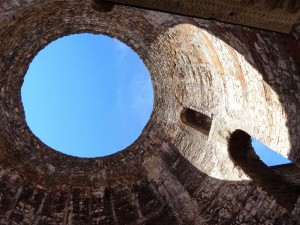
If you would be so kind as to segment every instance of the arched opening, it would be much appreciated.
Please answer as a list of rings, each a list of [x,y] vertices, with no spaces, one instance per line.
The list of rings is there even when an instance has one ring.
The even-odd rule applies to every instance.
[[[290,160],[284,157],[266,146],[258,140],[252,137],[251,139],[251,143],[253,148],[255,152],[266,165],[270,167],[271,166],[275,166],[285,164],[290,164],[291,162]]]
[[[184,108],[181,113],[181,121],[188,126],[192,127],[206,136],[208,136],[211,128],[212,122],[212,118],[202,113],[188,108]]]
[[[289,179],[287,175],[283,173],[277,173],[272,167],[268,167],[260,158],[256,153],[253,148],[251,140],[251,136],[245,132],[241,130],[235,130],[232,134],[229,140],[229,152],[231,157],[235,164],[241,168],[251,179],[265,191],[270,195],[274,197],[278,203],[284,207],[290,212],[294,209],[296,203],[300,192],[300,185],[296,183]]]
[[[81,34],[66,36],[51,43],[34,58],[25,77],[21,92],[23,105],[25,110],[26,122],[34,134],[50,147],[66,154],[81,157],[93,157],[109,155],[121,150],[132,144],[138,138],[149,119],[153,108],[153,91],[150,74],[140,58],[131,48],[119,41],[104,35],[85,34]]]

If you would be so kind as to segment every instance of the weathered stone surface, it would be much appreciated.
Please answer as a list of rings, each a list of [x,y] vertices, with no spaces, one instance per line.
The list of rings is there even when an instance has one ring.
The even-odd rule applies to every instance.
[[[293,24],[300,18],[300,1],[298,0],[240,0],[92,0],[93,3],[100,6],[104,2],[108,2],[132,6],[178,14],[225,22],[274,31],[288,33],[291,31]]]
[[[1,1],[0,26],[0,224],[167,224],[195,224],[299,224],[300,199],[293,209],[287,210],[281,205],[260,185],[249,177],[240,166],[235,164],[228,151],[228,141],[234,131],[241,129],[281,154],[290,158],[294,164],[300,165],[299,137],[300,77],[300,51],[297,39],[298,28],[294,28],[291,35],[279,34],[220,23],[115,5],[111,11],[103,12],[94,10],[89,1],[69,0],[36,0],[10,1]],[[24,76],[29,64],[38,51],[50,42],[62,36],[81,32],[105,34],[119,39],[134,49],[146,64],[151,75],[155,92],[154,112],[139,139],[131,146],[113,155],[99,158],[78,158],[65,155],[54,150],[43,144],[27,127],[20,95],[20,91]],[[206,118],[213,118],[205,134],[180,120],[184,109],[191,109]]]

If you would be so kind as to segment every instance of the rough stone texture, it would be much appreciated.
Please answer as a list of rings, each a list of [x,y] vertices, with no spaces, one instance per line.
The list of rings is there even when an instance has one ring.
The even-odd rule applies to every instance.
[[[300,168],[293,164],[289,163],[290,164],[286,164],[274,166],[270,167],[270,169],[276,173],[281,175],[283,176],[292,182],[299,185],[300,183]]]
[[[300,194],[300,186],[294,182],[290,179],[292,174],[286,171],[282,170],[277,171],[270,168],[260,160],[259,156],[255,152],[252,146],[251,141],[251,136],[245,132],[240,130],[235,130],[232,134],[230,138],[229,145],[229,149],[230,155],[234,162],[243,169],[244,172],[260,186],[269,194],[273,196],[278,203],[291,213],[295,207],[295,205]],[[297,171],[291,167],[287,170],[294,173]]]
[[[250,178],[242,167],[234,162],[228,151],[228,142],[233,132],[238,129],[246,132],[281,154],[288,157],[295,164],[300,165],[300,113],[300,76],[300,50],[295,35],[297,28],[289,35],[275,33],[236,26],[116,5],[108,12],[100,12],[93,9],[89,1],[69,0],[7,0],[0,2],[0,190],[0,224],[136,224],[151,225],[164,224],[168,225],[229,224],[300,224],[300,198],[291,211],[278,203],[263,185]],[[23,79],[29,64],[38,51],[50,42],[62,36],[82,32],[105,34],[119,39],[136,51],[149,69],[155,92],[154,110],[149,122],[136,142],[124,150],[109,156],[97,158],[77,158],[62,154],[43,144],[27,127],[20,95]],[[207,136],[184,123],[180,115],[184,109],[190,109],[213,119]]]
[[[300,17],[300,0],[104,0],[90,0],[93,2],[99,4],[105,4],[102,2],[109,2],[156,10],[188,16],[191,16],[231,23],[280,32],[289,33],[293,25]]]

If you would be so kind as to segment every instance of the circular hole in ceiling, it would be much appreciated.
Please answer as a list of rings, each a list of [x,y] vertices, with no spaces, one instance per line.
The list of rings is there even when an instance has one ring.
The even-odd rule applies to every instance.
[[[33,133],[44,143],[54,149],[66,154],[79,157],[93,157],[109,155],[119,151],[130,145],[138,138],[149,119],[153,108],[153,89],[150,75],[147,69],[137,54],[129,47],[117,40],[104,35],[84,34],[76,34],[61,38],[51,43],[38,53],[30,65],[22,86],[21,93],[27,124]]]

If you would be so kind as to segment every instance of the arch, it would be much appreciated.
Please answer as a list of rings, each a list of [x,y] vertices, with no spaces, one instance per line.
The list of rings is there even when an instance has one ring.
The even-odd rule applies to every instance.
[[[290,122],[296,123],[298,106],[295,95],[291,92],[287,102],[276,94],[281,87],[287,89],[288,83],[296,84],[297,67],[291,62],[297,58],[284,50],[286,38],[275,34],[207,21],[115,5],[111,12],[94,11],[88,1],[71,0],[67,1],[51,0],[47,1],[33,0],[10,9],[0,16],[6,19],[0,25],[1,73],[0,80],[1,156],[1,194],[5,195],[4,202],[10,202],[10,209],[0,206],[4,222],[27,219],[34,223],[51,221],[56,224],[66,222],[84,222],[87,217],[99,222],[117,224],[126,214],[126,209],[135,209],[131,216],[123,219],[128,223],[197,225],[202,223],[221,224],[264,224],[269,223],[292,224],[293,216],[284,210],[254,184],[243,171],[234,166],[228,155],[227,142],[231,131],[240,127],[260,138],[264,137],[278,148],[297,140],[297,129]],[[24,117],[19,96],[19,88],[28,65],[34,54],[48,43],[64,35],[81,32],[102,33],[118,38],[133,48],[144,61],[152,76],[155,93],[154,113],[139,139],[131,146],[115,155],[89,160],[66,156],[53,151],[32,135],[24,124]],[[209,140],[181,122],[180,115],[183,108],[191,109],[213,118],[214,122],[209,131]],[[275,61],[265,62],[262,53],[269,52],[270,60],[282,58],[286,59],[278,65],[294,70],[289,75],[274,70]],[[104,212],[105,217],[94,216],[91,211]],[[298,148],[293,148],[296,153],[291,159],[297,162]],[[34,204],[31,211],[26,210],[26,205]]]
[[[276,199],[276,201],[284,207],[291,212],[295,207],[295,205],[300,194],[300,186],[294,183],[289,180],[284,176],[275,172],[269,168],[266,164],[261,161],[259,157],[255,152],[252,146],[251,141],[251,136],[245,132],[241,130],[236,130],[230,136],[228,149],[231,157],[237,166],[238,166],[258,185],[265,191]]]
[[[183,123],[197,130],[203,134],[207,136],[208,136],[211,128],[212,122],[212,118],[202,113],[188,108],[184,108],[181,113],[181,119]]]

